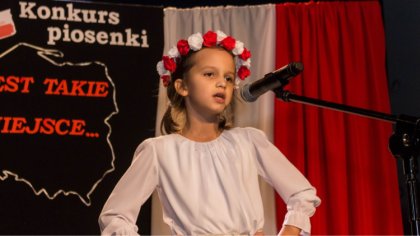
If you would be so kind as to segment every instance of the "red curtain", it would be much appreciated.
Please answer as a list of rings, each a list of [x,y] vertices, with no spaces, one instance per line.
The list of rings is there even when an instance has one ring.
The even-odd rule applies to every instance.
[[[388,139],[392,132],[392,125],[386,122],[297,103],[287,103],[276,99],[275,106],[275,143],[284,153],[308,178],[316,188],[323,202],[312,219],[312,234],[403,234],[395,158],[388,152]],[[276,63],[278,68],[292,61],[301,61],[304,66],[304,72],[292,80],[290,85],[285,88],[295,94],[377,111],[386,113],[390,113],[385,64],[385,39],[380,5],[378,1],[324,2],[312,2],[306,3],[289,3],[276,5],[277,22]],[[277,195],[278,215],[278,224],[282,223],[285,210],[283,201]]]

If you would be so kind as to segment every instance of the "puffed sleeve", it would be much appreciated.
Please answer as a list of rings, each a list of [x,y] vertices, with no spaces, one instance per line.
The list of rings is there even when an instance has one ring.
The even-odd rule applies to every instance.
[[[309,218],[314,214],[315,208],[319,205],[321,201],[316,194],[316,190],[295,166],[270,142],[262,131],[255,129],[250,129],[249,135],[254,145],[256,152],[256,161],[259,174],[271,185],[285,202],[287,205],[287,213],[283,225],[291,225],[299,228],[302,230],[301,234],[310,234],[311,226]]]
[[[134,155],[132,163],[113,190],[105,204],[99,217],[99,223],[102,235],[138,235],[137,230],[136,221],[141,207],[150,196],[158,184],[158,168],[156,154],[153,145],[151,145],[150,140],[146,140],[140,144]]]

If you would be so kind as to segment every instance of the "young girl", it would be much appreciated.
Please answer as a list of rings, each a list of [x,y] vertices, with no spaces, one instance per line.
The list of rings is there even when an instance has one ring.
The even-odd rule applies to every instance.
[[[199,33],[193,34],[186,40],[180,40],[158,64],[157,68],[171,102],[163,118],[161,127],[168,135],[148,139],[141,143],[135,152],[133,162],[116,186],[106,203],[99,218],[99,222],[102,234],[133,235],[137,234],[136,220],[142,205],[156,188],[163,207],[164,222],[168,224],[174,235],[240,235],[263,235],[263,209],[258,180],[258,174],[272,185],[285,201],[288,209],[280,234],[310,234],[310,219],[320,202],[315,190],[305,178],[266,137],[262,131],[252,128],[232,128],[231,103],[239,79],[243,79],[249,75],[250,53],[240,42],[220,31],[210,31],[203,35]]]

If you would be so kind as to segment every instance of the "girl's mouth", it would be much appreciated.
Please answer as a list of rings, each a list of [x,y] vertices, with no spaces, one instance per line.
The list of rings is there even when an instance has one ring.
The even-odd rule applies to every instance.
[[[215,98],[217,102],[222,103],[224,103],[225,99],[225,94],[223,93],[216,93],[213,97]]]

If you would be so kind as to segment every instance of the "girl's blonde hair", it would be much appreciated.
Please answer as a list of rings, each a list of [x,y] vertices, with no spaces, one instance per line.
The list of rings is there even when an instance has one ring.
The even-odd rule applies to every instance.
[[[190,51],[186,56],[182,56],[177,62],[176,69],[172,74],[172,78],[167,86],[167,95],[170,101],[170,105],[168,105],[167,109],[162,119],[160,128],[161,132],[166,134],[177,133],[181,131],[185,127],[186,121],[186,110],[185,101],[184,97],[177,93],[174,85],[176,80],[179,79],[185,80],[189,71],[194,65],[194,56],[197,51]],[[220,115],[219,113],[219,121],[218,126],[220,130],[228,129],[232,127],[233,121],[233,116],[232,101]],[[234,57],[231,52],[217,46],[212,48],[216,48],[224,50],[228,52],[232,55],[232,60]]]

